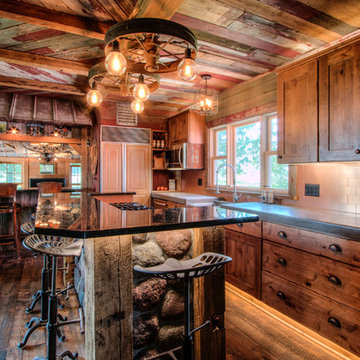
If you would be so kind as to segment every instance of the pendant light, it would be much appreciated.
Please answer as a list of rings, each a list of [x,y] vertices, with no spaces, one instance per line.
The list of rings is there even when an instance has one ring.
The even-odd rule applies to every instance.
[[[211,74],[204,74],[200,76],[205,82],[205,87],[199,90],[196,96],[195,106],[195,110],[199,113],[203,115],[215,115],[218,110],[218,95],[217,91],[208,88],[207,81],[211,79]]]
[[[132,101],[131,106],[131,110],[135,113],[137,114],[142,112],[144,109],[144,104],[142,100],[140,100],[136,99]]]
[[[145,101],[149,98],[150,94],[150,90],[148,86],[144,83],[144,77],[141,73],[139,76],[139,80],[138,84],[136,84],[133,90],[133,94],[134,98],[138,100]]]
[[[95,88],[95,83],[93,83],[92,89],[88,92],[86,97],[87,101],[87,103],[91,106],[98,106],[102,103],[103,97],[100,91],[96,89]]]
[[[191,81],[195,79],[198,73],[198,67],[196,63],[191,57],[191,52],[190,48],[186,48],[185,55],[185,56],[181,62],[179,63],[177,71],[178,72],[178,76],[183,80],[187,81]]]
[[[112,50],[108,53],[105,59],[105,66],[108,72],[112,75],[123,75],[125,72],[127,68],[127,61],[124,55],[120,52],[119,47],[119,43],[116,39],[112,44],[113,46]]]

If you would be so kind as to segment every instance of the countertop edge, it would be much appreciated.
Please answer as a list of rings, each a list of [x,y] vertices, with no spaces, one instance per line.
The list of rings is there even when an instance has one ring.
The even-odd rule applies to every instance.
[[[318,220],[315,220],[298,217],[293,215],[289,216],[265,212],[252,209],[250,210],[245,207],[236,207],[229,205],[221,205],[222,207],[234,210],[238,210],[246,212],[251,212],[258,215],[260,220],[263,221],[271,222],[287,226],[292,226],[308,230],[349,239],[356,241],[360,241],[360,228],[353,227],[345,225],[331,223]]]
[[[59,231],[61,232],[61,236],[83,238],[81,239],[100,237],[116,236],[152,232],[194,228],[199,228],[213,226],[218,226],[239,223],[254,222],[259,221],[259,216],[247,212],[248,216],[243,218],[222,219],[214,220],[209,220],[177,224],[171,224],[149,225],[130,228],[101,230],[96,231],[88,230],[90,231],[69,230],[50,228],[41,228],[35,227],[35,233],[43,235],[48,235],[59,236]]]

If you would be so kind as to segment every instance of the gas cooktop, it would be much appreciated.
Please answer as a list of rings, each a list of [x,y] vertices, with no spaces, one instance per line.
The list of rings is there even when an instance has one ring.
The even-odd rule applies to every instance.
[[[149,207],[145,205],[134,202],[114,202],[116,203],[111,203],[111,205],[116,207],[121,210],[146,210],[153,209],[153,207]]]

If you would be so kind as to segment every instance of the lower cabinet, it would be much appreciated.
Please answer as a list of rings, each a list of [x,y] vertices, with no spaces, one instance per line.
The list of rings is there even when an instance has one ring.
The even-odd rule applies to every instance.
[[[261,229],[260,222],[256,223],[243,224],[242,226],[234,225],[229,225],[225,227],[225,244],[226,254],[232,258],[232,262],[227,265],[225,269],[225,277],[226,281],[247,292],[260,300],[261,288]]]
[[[360,248],[360,242],[330,236],[310,231],[264,222],[262,226],[263,242],[262,267],[262,301],[324,336],[356,354],[360,354],[360,293],[360,267],[353,265],[358,263],[358,252]]]
[[[265,222],[258,222],[239,225],[235,224],[225,226],[225,238],[226,254],[234,260],[226,266],[225,272],[227,281],[279,311],[356,354],[360,356],[360,242],[348,239],[298,228]]]
[[[360,312],[345,305],[307,289],[287,280],[263,270],[262,279],[262,301],[286,315],[311,328],[322,335],[330,339],[339,345],[355,353],[360,354]]]

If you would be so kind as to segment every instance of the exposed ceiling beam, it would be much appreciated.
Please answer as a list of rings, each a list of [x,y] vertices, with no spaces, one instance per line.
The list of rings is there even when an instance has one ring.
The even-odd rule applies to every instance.
[[[22,78],[18,78],[0,75],[0,86],[7,86],[26,89],[38,90],[57,93],[71,94],[73,95],[84,96],[85,92],[84,90],[72,85],[61,84],[57,83],[32,80]]]
[[[73,61],[55,58],[47,56],[33,54],[29,53],[10,50],[0,48],[0,60],[8,63],[22,65],[30,66],[34,66],[40,68],[47,69],[74,74],[88,76],[88,72],[91,67],[91,65]]]
[[[49,28],[92,38],[103,40],[104,38],[104,34],[111,25],[106,23],[96,21],[96,20],[55,11],[27,3],[20,2],[12,0],[8,0],[4,1],[1,1],[0,12],[0,17],[2,17]]]
[[[184,0],[138,0],[131,17],[141,18],[142,17],[149,17],[166,19],[170,19],[174,15],[181,5]]]

